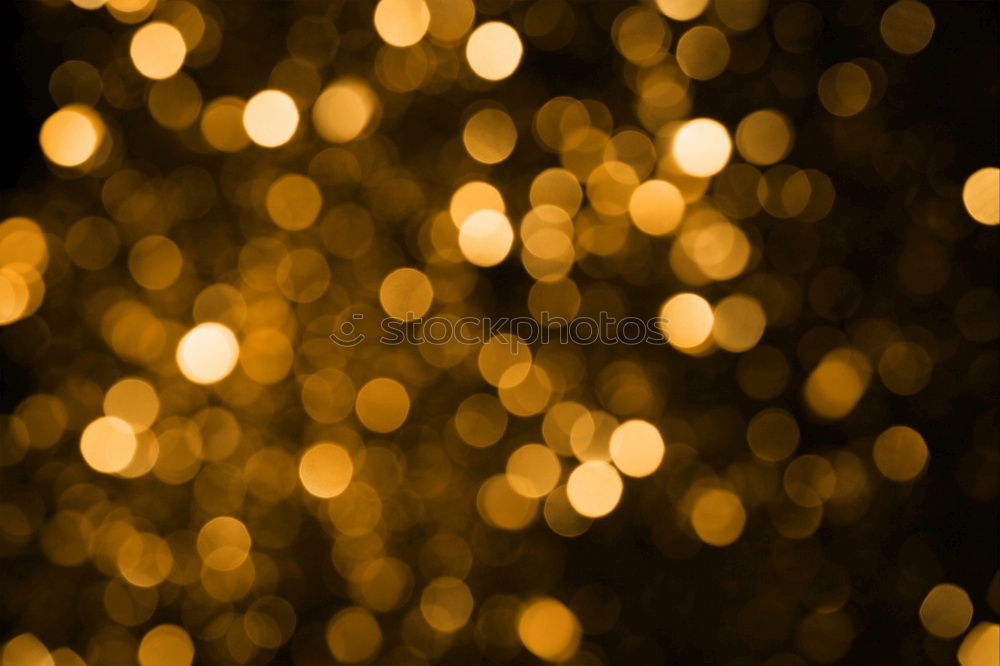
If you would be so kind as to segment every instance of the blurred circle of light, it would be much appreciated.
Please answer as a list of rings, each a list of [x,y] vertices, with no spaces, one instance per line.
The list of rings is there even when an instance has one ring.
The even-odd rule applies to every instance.
[[[80,443],[81,454],[88,465],[96,471],[108,474],[115,473],[126,468],[135,456],[137,441],[134,431],[128,422],[116,417],[100,417],[89,424],[81,434]]]
[[[53,656],[37,637],[30,633],[23,633],[12,638],[4,644],[0,659],[1,666],[57,666]]]
[[[365,427],[374,432],[383,433],[392,432],[401,426],[407,417],[410,407],[410,399],[403,385],[393,379],[382,377],[371,380],[359,390],[356,397],[355,408],[358,418]]]
[[[646,181],[634,189],[630,197],[628,211],[633,223],[643,232],[652,235],[664,235],[676,229],[682,220],[685,209],[685,202],[679,189],[668,181],[654,179]]]
[[[138,659],[140,666],[190,666],[193,662],[195,654],[194,644],[187,631],[178,625],[168,624],[161,624],[149,630],[141,640],[138,650]]]
[[[314,104],[312,113],[313,123],[318,133],[326,140],[335,143],[344,143],[359,137],[369,125],[378,106],[378,97],[364,81],[352,79],[341,79],[328,86],[319,96]]]
[[[322,209],[322,195],[316,183],[306,176],[298,174],[287,174],[274,181],[268,188],[265,198],[265,206],[270,217],[278,227],[291,231],[301,230],[313,224]]]
[[[449,205],[450,217],[457,228],[461,228],[462,223],[471,215],[481,209],[495,210],[501,213],[505,213],[506,207],[500,191],[494,186],[482,181],[471,181],[464,184],[455,191],[451,198]]]
[[[506,474],[508,482],[515,492],[526,497],[535,498],[542,497],[554,489],[559,480],[562,470],[558,457],[549,447],[539,444],[527,444],[514,451],[509,458],[506,467]]]
[[[824,418],[833,420],[842,418],[852,411],[867,388],[871,377],[871,368],[866,356],[861,352],[851,347],[840,347],[827,353],[806,379],[802,390],[807,403],[814,413]]]
[[[493,266],[502,262],[511,249],[514,237],[513,230],[509,221],[505,215],[495,210],[482,209],[468,216],[461,224],[459,232],[459,246],[463,254],[470,263],[485,267]]]
[[[137,70],[146,77],[152,79],[166,79],[177,73],[183,64],[187,52],[187,48],[181,32],[170,24],[162,22],[152,22],[141,27],[134,34],[130,44],[130,57]]]
[[[961,666],[995,666],[1000,660],[1000,624],[984,621],[977,624],[964,638],[958,650],[957,657]]]
[[[469,621],[474,605],[474,598],[467,585],[461,580],[452,576],[442,576],[430,582],[421,594],[420,609],[422,615],[428,624],[436,630],[445,633],[452,633],[459,630]]]
[[[252,540],[249,530],[243,522],[230,516],[218,516],[205,523],[198,532],[196,546],[199,555],[206,566],[217,571],[232,571],[245,562],[249,556]]]
[[[696,500],[691,513],[691,523],[698,537],[704,542],[714,546],[726,546],[736,541],[742,532],[746,519],[746,513],[738,496],[728,490],[711,489],[702,493]]]
[[[187,379],[200,384],[209,384],[217,382],[228,376],[236,366],[239,355],[239,345],[234,333],[228,327],[216,322],[207,322],[195,326],[183,336],[178,344],[176,352],[176,361],[181,371]]]
[[[968,628],[973,616],[973,604],[967,592],[962,588],[953,584],[944,583],[937,585],[928,592],[920,607],[919,612],[921,622],[928,632],[938,638],[949,639],[959,636]]]
[[[159,398],[154,387],[146,381],[138,378],[131,377],[122,379],[109,388],[105,395],[103,406],[106,415],[117,417],[127,422],[135,432],[141,432],[147,430],[153,423],[158,413],[160,405]]]
[[[380,0],[374,12],[374,25],[380,37],[387,43],[396,47],[409,47],[420,41],[426,33],[431,20],[431,14],[424,0]]]
[[[645,477],[656,471],[662,461],[665,449],[663,440],[658,429],[650,423],[642,420],[635,419],[624,422],[613,431],[610,440],[610,455],[615,465],[622,473],[632,477]]]
[[[922,436],[915,430],[907,426],[892,426],[880,434],[874,444],[873,457],[879,471],[887,478],[893,481],[903,483],[912,481],[925,469],[929,455],[928,448]]]
[[[672,144],[672,153],[675,161],[684,172],[692,176],[703,177],[713,176],[724,168],[730,157],[732,145],[728,130],[720,123],[710,118],[698,118],[685,123],[674,136]]]
[[[887,46],[895,52],[905,55],[913,55],[924,49],[929,44],[935,29],[935,21],[931,10],[923,3],[916,0],[899,0],[884,11],[880,24],[880,33]]]
[[[669,343],[680,350],[695,349],[707,340],[711,334],[714,323],[714,315],[710,304],[702,297],[692,293],[682,293],[674,296],[665,303],[660,311],[661,325]]]
[[[968,177],[963,188],[962,197],[966,210],[973,219],[982,224],[992,226],[1000,224],[1000,168],[994,167],[985,167],[978,170]]]
[[[518,67],[523,53],[523,46],[517,31],[506,23],[493,21],[483,24],[476,28],[469,37],[466,47],[466,58],[474,73],[484,79],[496,81],[509,77]]]
[[[548,597],[533,600],[527,604],[518,617],[517,626],[517,633],[525,647],[536,656],[550,662],[565,662],[575,655],[579,647],[582,632],[580,624],[574,613],[558,600]]]
[[[359,607],[349,607],[339,612],[332,618],[327,626],[325,635],[328,648],[335,658],[342,662],[352,663],[366,661],[378,652],[382,643],[382,632],[377,621],[369,611]]]
[[[324,442],[313,445],[302,455],[298,470],[300,481],[307,492],[319,498],[330,498],[342,494],[349,484],[353,473],[353,464],[349,453],[342,447],[336,444]]]
[[[434,294],[432,284],[424,273],[416,269],[405,267],[394,270],[382,280],[379,292],[379,300],[386,313],[391,317],[403,320],[409,320],[422,317],[430,308]]]
[[[623,483],[617,471],[608,463],[597,460],[591,460],[581,464],[571,473],[567,482],[567,494],[572,507],[583,516],[594,518],[605,516],[615,509],[620,499],[623,489]]]
[[[708,6],[708,0],[656,0],[656,5],[663,14],[672,19],[680,21],[686,21],[691,20],[699,16]]]
[[[299,113],[294,101],[288,94],[278,90],[269,89],[259,92],[248,100],[243,112],[243,125],[252,142],[264,147],[276,147],[287,143],[295,133],[299,122]]]
[[[506,159],[513,151],[517,138],[517,130],[510,116],[505,112],[498,109],[490,108],[479,111],[468,120],[464,128],[462,137],[465,148],[472,158],[484,164],[496,164]]]
[[[871,79],[865,69],[853,62],[834,64],[822,74],[817,85],[817,92],[822,105],[832,114],[839,117],[849,117],[857,114],[866,109],[871,99],[872,87]]]
[[[736,147],[747,162],[758,165],[770,165],[778,162],[786,157],[791,148],[793,136],[791,126],[786,116],[781,112],[771,109],[762,109],[751,113],[742,119],[737,127],[735,137]]]
[[[729,62],[731,51],[725,35],[719,29],[706,25],[700,25],[692,28],[683,34],[678,41],[675,50],[678,64],[684,73],[693,79],[700,80],[709,80],[716,77],[722,73]]]
[[[48,159],[59,166],[68,167],[80,166],[93,156],[99,145],[104,132],[103,124],[95,112],[89,107],[82,105],[69,105],[55,112],[42,125],[39,136],[39,141],[43,152]]]

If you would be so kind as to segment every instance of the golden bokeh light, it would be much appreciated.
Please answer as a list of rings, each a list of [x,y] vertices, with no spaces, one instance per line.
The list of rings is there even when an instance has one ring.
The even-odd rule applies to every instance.
[[[362,386],[358,391],[355,404],[355,408],[358,418],[365,427],[372,431],[380,433],[388,433],[400,427],[406,419],[410,409],[410,398],[405,388],[396,380],[383,377],[373,379]]]
[[[101,473],[110,474],[125,470],[135,455],[137,447],[137,438],[130,424],[118,417],[109,416],[99,418],[91,422],[83,431],[80,437],[80,451],[86,463],[93,469]]]
[[[710,118],[699,118],[688,122],[678,129],[671,146],[673,158],[684,172],[690,176],[703,177],[711,176],[722,170],[729,160],[732,148],[732,143],[728,132],[722,124]]]
[[[277,179],[268,187],[265,201],[268,214],[277,227],[292,231],[303,229],[313,224],[320,212],[322,205],[322,196],[315,182],[306,176],[298,174],[288,174]]]
[[[424,273],[416,269],[410,268],[399,268],[388,274],[382,281],[379,291],[379,300],[383,308],[388,315],[397,319],[407,321],[424,316],[430,308],[434,296],[433,287],[430,281]]]
[[[994,226],[1000,224],[1000,168],[994,167],[984,167],[971,174],[965,182],[962,192],[962,200],[969,215],[978,222],[985,225]]]
[[[907,426],[892,426],[881,433],[874,442],[873,457],[878,470],[890,480],[903,483],[913,481],[926,467],[929,455],[928,448],[923,438],[918,432]]]
[[[628,212],[636,227],[648,234],[657,236],[666,234],[676,230],[682,219],[686,208],[683,196],[678,188],[668,181],[653,179],[642,183],[634,189],[629,199]]]
[[[867,107],[871,98],[872,88],[871,80],[865,69],[854,63],[843,63],[833,66],[826,70],[820,78],[818,84],[818,95],[823,105],[831,114],[841,117],[849,117],[858,114]]]
[[[623,474],[633,477],[645,477],[656,471],[663,459],[665,448],[662,436],[656,427],[644,420],[632,419],[616,427],[610,438],[610,456],[615,465]]]
[[[517,138],[517,130],[510,116],[504,110],[488,108],[477,112],[469,118],[464,127],[462,137],[464,146],[471,157],[484,164],[496,164],[506,159],[513,151]]]
[[[511,250],[514,238],[514,233],[509,220],[502,212],[489,209],[481,209],[471,214],[462,221],[459,231],[458,242],[464,257],[472,264],[485,267],[493,266],[503,261]]]
[[[115,417],[124,421],[137,433],[146,430],[153,425],[160,408],[160,401],[155,388],[147,381],[137,378],[125,378],[117,382],[108,389],[104,396],[103,407],[105,415],[109,417]]]
[[[578,652],[582,635],[581,625],[575,614],[561,602],[551,597],[541,597],[529,601],[520,612],[517,621],[517,634],[523,644],[532,654],[548,662],[559,663],[568,661]]]
[[[487,525],[500,529],[514,531],[525,529],[532,523],[537,514],[538,503],[536,499],[520,494],[513,488],[507,475],[497,474],[483,481],[476,498],[476,506],[480,515]]]
[[[979,622],[964,638],[956,654],[960,666],[996,666],[1000,661],[1000,624],[987,622]]]
[[[379,109],[378,98],[373,90],[362,80],[346,78],[337,81],[326,88],[317,98],[312,111],[313,123],[318,133],[326,140],[335,143],[343,143],[354,140],[363,134],[373,121]]]
[[[676,55],[678,64],[683,72],[693,79],[700,80],[709,80],[718,76],[725,70],[730,58],[730,47],[724,34],[716,28],[704,25],[699,25],[687,30],[679,39],[676,48]]]
[[[161,236],[147,236],[135,244],[130,251],[128,260],[130,272],[137,283],[144,288],[152,290],[163,290],[174,284],[181,272],[183,265],[183,256],[177,245],[168,238]]]
[[[668,342],[673,346],[682,350],[690,350],[699,347],[711,336],[714,323],[714,315],[710,305],[703,297],[690,293],[682,293],[671,297],[660,309],[660,325]]]
[[[560,479],[562,468],[557,455],[548,447],[540,444],[527,444],[514,451],[508,459],[506,469],[507,480],[512,488],[518,493],[526,497],[535,498],[541,497],[553,490]]]
[[[946,639],[954,638],[965,632],[972,620],[974,608],[968,593],[960,587],[953,584],[945,583],[937,585],[927,593],[919,609],[920,620],[926,630],[931,634],[939,638]]]
[[[809,375],[804,384],[804,396],[807,404],[814,412],[824,418],[833,420],[843,418],[855,408],[868,386],[872,372],[870,364],[866,357],[857,350],[847,347],[842,347],[826,353]]]
[[[312,495],[322,498],[332,498],[344,492],[351,480],[354,468],[350,453],[340,445],[327,442],[321,442],[311,446],[303,453],[299,463],[298,474],[303,487]]]
[[[483,393],[478,393],[467,397],[459,405],[455,413],[454,422],[456,430],[464,442],[472,446],[481,448],[491,446],[497,443],[503,435],[508,424],[508,413],[500,402],[495,396]]]
[[[887,8],[882,15],[880,25],[881,36],[889,48],[898,53],[905,55],[913,55],[923,50],[929,44],[935,29],[935,21],[931,10],[923,3],[916,0],[899,0]]]
[[[212,384],[220,381],[229,375],[237,365],[240,351],[239,344],[234,334],[228,327],[216,322],[207,322],[195,326],[183,336],[177,346],[176,355],[176,362],[184,376],[194,382],[201,384]]]
[[[730,491],[722,489],[709,489],[699,494],[691,510],[691,523],[698,537],[707,544],[720,547],[730,545],[741,536],[746,520],[746,513],[740,498]]]
[[[1000,206],[995,83],[997,2],[749,0],[406,0],[258,2],[207,0],[40,0],[11,4],[6,171],[0,220],[0,533],[0,666],[101,666],[546,663],[576,666],[689,663],[757,665],[920,663],[1000,666],[1000,576],[994,561],[1000,465],[995,446],[1000,296],[995,280]]]
[[[421,593],[420,608],[422,616],[433,629],[445,633],[452,633],[458,631],[468,622],[473,610],[474,599],[467,585],[461,580],[452,576],[442,576],[430,582]]]
[[[696,18],[704,12],[709,4],[709,0],[656,0],[656,5],[663,14],[672,19],[679,21],[688,21]]]
[[[800,438],[800,429],[794,417],[788,412],[779,408],[769,408],[761,411],[752,418],[747,428],[747,441],[754,454],[763,461],[776,462],[788,458],[797,448]]]
[[[450,200],[449,207],[449,214],[456,227],[460,229],[465,220],[472,214],[481,210],[494,210],[501,213],[506,212],[506,206],[502,195],[496,187],[485,182],[473,180],[466,183],[456,189]]]
[[[206,566],[216,571],[231,571],[236,569],[248,559],[251,546],[251,536],[245,524],[236,518],[225,516],[220,516],[210,520],[201,527],[197,536],[197,552]]]
[[[359,607],[349,607],[336,614],[330,621],[326,628],[326,643],[333,656],[341,662],[348,663],[356,663],[366,661],[378,653],[382,643],[382,631],[377,621],[369,611]]]
[[[177,73],[183,64],[187,53],[187,47],[180,31],[171,24],[157,21],[145,24],[134,33],[130,43],[129,52],[133,64],[140,73],[148,78],[156,80],[166,79]]]
[[[786,157],[791,149],[793,137],[792,128],[787,116],[777,110],[764,109],[753,112],[742,119],[737,127],[735,135],[735,144],[741,156],[748,162],[758,165],[770,165],[779,162]]]
[[[523,52],[523,46],[517,31],[507,23],[492,21],[479,26],[469,35],[464,55],[474,73],[485,80],[494,81],[502,80],[512,75],[519,65]]]
[[[737,294],[723,299],[716,304],[713,313],[712,338],[721,348],[731,352],[744,352],[756,346],[764,333],[766,322],[766,315],[763,308],[756,299],[741,294]]]
[[[591,518],[602,517],[612,512],[618,504],[623,491],[623,483],[616,469],[608,463],[598,460],[589,460],[581,464],[570,473],[567,483],[567,495],[573,508],[582,515]]]
[[[6,642],[0,655],[0,662],[5,666],[57,666],[52,654],[37,637],[29,633],[23,633],[11,638]]]
[[[138,659],[140,666],[189,666],[194,662],[195,648],[192,639],[185,629],[177,625],[171,624],[160,624],[145,633],[139,644],[138,653]]]
[[[279,90],[262,90],[247,101],[243,111],[242,123],[249,138],[258,145],[269,148],[280,146],[288,142],[296,132],[299,122],[299,113],[294,101],[287,93]]]
[[[90,160],[97,150],[104,135],[104,127],[98,115],[89,107],[82,105],[69,105],[50,115],[42,125],[39,136],[39,142],[46,157],[57,165],[65,167],[78,167]]]
[[[406,47],[414,45],[421,40],[428,30],[431,18],[430,10],[424,0],[379,0],[374,13],[374,26],[380,37],[387,43],[396,47]]]
[[[251,142],[243,123],[243,117],[245,102],[240,98],[232,96],[218,98],[207,104],[203,110],[200,122],[200,130],[206,141],[212,148],[226,152],[237,152],[245,148]]]

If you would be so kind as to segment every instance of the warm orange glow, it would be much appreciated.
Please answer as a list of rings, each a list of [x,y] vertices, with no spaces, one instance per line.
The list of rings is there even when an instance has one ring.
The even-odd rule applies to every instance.
[[[677,132],[673,139],[672,148],[673,157],[682,170],[691,176],[704,177],[713,175],[721,171],[728,161],[731,153],[732,145],[729,135],[725,127],[717,121],[707,118],[700,118],[685,123]]]
[[[90,467],[99,472],[107,474],[118,472],[126,468],[132,460],[136,452],[137,444],[135,433],[129,423],[117,417],[101,417],[91,422],[84,430],[80,438],[80,449],[84,459]]]
[[[236,366],[239,355],[239,345],[233,332],[225,326],[216,322],[207,322],[194,327],[182,337],[177,347],[176,360],[181,371],[189,380],[201,384],[210,384],[220,381],[230,374]]]
[[[296,131],[299,121],[299,113],[295,103],[290,96],[280,90],[264,90],[251,97],[244,108],[242,120],[244,128],[252,141],[261,146],[270,148],[280,146],[288,142]]]
[[[582,632],[579,622],[574,613],[558,600],[548,597],[542,597],[530,601],[521,612],[517,622],[517,633],[525,647],[537,657],[550,662],[564,662],[575,655],[579,647]]]
[[[623,489],[623,483],[617,471],[610,464],[597,460],[591,460],[581,464],[570,474],[567,484],[567,495],[574,509],[585,517],[596,518],[607,515],[618,505]]]
[[[477,27],[469,37],[465,52],[468,63],[477,75],[487,80],[496,81],[509,77],[516,69],[520,62],[523,51],[523,46],[516,30],[506,23],[498,22],[488,22]]]
[[[342,447],[336,444],[323,442],[316,444],[307,449],[300,459],[298,470],[299,478],[305,490],[316,497],[325,498],[335,497],[343,492],[350,482],[353,474],[353,465],[350,454]]]
[[[177,73],[183,64],[187,51],[183,36],[175,26],[162,22],[153,22],[144,25],[136,31],[132,38],[130,46],[130,55],[133,63],[139,72],[150,79],[166,79]]]
[[[64,167],[77,167],[88,161],[97,150],[104,133],[103,126],[98,116],[91,108],[81,105],[71,105],[58,110],[44,122],[40,131],[39,142],[46,157],[54,163]]]

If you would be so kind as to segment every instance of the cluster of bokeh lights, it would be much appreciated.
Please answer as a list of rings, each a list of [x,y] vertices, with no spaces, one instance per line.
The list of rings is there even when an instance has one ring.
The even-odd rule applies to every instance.
[[[464,0],[383,0],[357,9],[361,27],[343,28],[307,2],[292,3],[294,23],[244,67],[256,87],[210,72],[230,38],[222,11],[208,0],[41,0],[52,12],[98,12],[123,46],[108,63],[69,59],[52,74],[50,90],[58,108],[42,123],[37,142],[67,203],[0,222],[0,325],[53,335],[56,321],[84,329],[78,365],[43,375],[41,387],[4,419],[3,467],[34,469],[45,494],[11,495],[0,507],[4,554],[35,547],[56,567],[90,567],[101,576],[95,603],[102,614],[70,648],[46,643],[27,630],[4,638],[1,666],[96,664],[288,663],[474,663],[469,655],[587,666],[620,663],[587,641],[611,630],[619,611],[542,574],[536,587],[504,589],[503,575],[481,573],[511,563],[533,538],[578,539],[634,501],[653,540],[674,561],[735,545],[751,530],[803,544],[824,525],[850,525],[862,519],[882,484],[911,487],[934,461],[933,447],[915,427],[887,421],[853,442],[823,449],[802,440],[809,422],[835,428],[873,392],[906,398],[924,391],[942,354],[929,332],[859,311],[859,279],[842,266],[820,267],[807,247],[839,205],[836,182],[824,170],[790,164],[800,129],[778,104],[746,109],[730,124],[693,102],[700,84],[761,67],[766,54],[739,39],[766,24],[783,53],[805,54],[824,25],[820,10],[802,1],[771,9],[765,0],[659,0],[620,6],[603,23],[630,96],[628,118],[618,100],[546,94],[530,82],[529,51],[560,51],[573,39],[575,10],[560,0],[513,3]],[[602,311],[660,317],[669,346],[636,352],[529,344],[506,331],[481,344],[339,348],[327,338],[345,322],[486,315],[514,295],[523,311],[569,318]],[[977,621],[968,591],[945,581],[928,587],[912,613],[931,637],[956,641],[952,652],[963,666],[996,665],[1000,626]],[[826,121],[846,123],[878,108],[890,77],[877,59],[860,57],[826,66],[803,91],[794,76],[778,81],[789,97],[815,99]],[[847,654],[857,632],[844,598],[804,608],[793,640],[767,664],[829,663]],[[918,57],[936,32],[933,11],[917,0],[898,0],[876,18],[886,58]],[[663,376],[700,361],[713,382],[730,386],[753,407],[735,415],[722,396],[700,417],[672,405]],[[951,189],[970,229],[1000,226],[1000,168],[984,165]],[[995,289],[978,286],[955,303],[956,339],[981,345],[1000,338]],[[912,294],[934,294],[941,260],[900,259],[899,278]],[[824,321],[782,346],[767,334],[790,325],[806,307]],[[458,108],[409,120],[411,103],[455,90]],[[138,148],[145,131],[198,157],[187,162]],[[299,617],[313,586],[329,597],[321,623]],[[401,136],[436,143],[431,155],[409,156]],[[751,222],[762,218],[782,224],[766,235]],[[151,123],[142,130],[123,117],[140,113]]]

